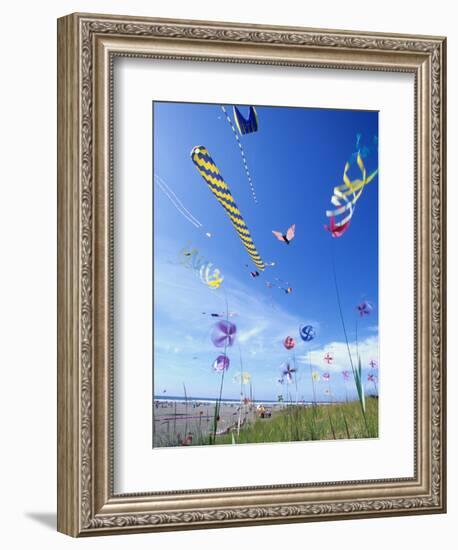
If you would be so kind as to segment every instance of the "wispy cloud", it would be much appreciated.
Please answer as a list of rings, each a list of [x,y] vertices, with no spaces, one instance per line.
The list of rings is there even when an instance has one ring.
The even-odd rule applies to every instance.
[[[319,372],[329,371],[333,379],[333,391],[343,390],[340,371],[351,370],[346,343],[342,341],[331,341],[324,343],[318,338],[311,344],[304,344],[297,335],[300,324],[310,323],[319,330],[319,324],[316,320],[301,318],[277,305],[273,307],[267,296],[257,289],[256,284],[245,283],[227,273],[221,289],[211,290],[203,284],[195,271],[163,260],[165,256],[159,255],[161,262],[155,282],[155,378],[161,386],[180,389],[184,380],[191,396],[216,391],[217,377],[212,371],[211,365],[218,351],[212,344],[210,336],[215,320],[209,313],[224,313],[227,309],[238,314],[230,319],[237,324],[237,335],[236,346],[229,351],[231,370],[240,370],[240,354],[243,362],[243,369],[251,373],[253,384],[258,395],[276,396],[279,391],[278,380],[282,363],[293,358],[293,353],[283,347],[284,338],[288,335],[296,336],[295,359],[298,368],[298,379],[305,394],[311,390],[309,364]],[[359,342],[358,349],[364,367],[368,366],[369,360],[378,358],[378,337],[375,333]],[[237,385],[228,383],[225,392],[235,397],[239,394]],[[356,342],[350,342],[350,351],[356,364]],[[328,366],[323,359],[329,351],[335,360]]]

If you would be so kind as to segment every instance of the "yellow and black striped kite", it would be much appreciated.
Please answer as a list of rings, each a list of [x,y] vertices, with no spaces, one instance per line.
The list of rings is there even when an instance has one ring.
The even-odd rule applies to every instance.
[[[195,146],[191,152],[191,158],[197,169],[218,201],[222,206],[231,220],[233,226],[256,267],[260,271],[264,270],[265,266],[255,246],[245,222],[235,202],[228,186],[222,177],[218,169],[205,146]]]

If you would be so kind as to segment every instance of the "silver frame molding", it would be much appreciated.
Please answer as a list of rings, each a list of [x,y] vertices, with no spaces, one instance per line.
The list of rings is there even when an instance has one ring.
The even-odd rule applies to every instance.
[[[72,536],[84,536],[149,531],[191,529],[445,512],[446,493],[445,378],[446,267],[445,216],[445,93],[446,41],[444,37],[394,35],[345,31],[85,14],[74,14],[58,19],[58,530]],[[113,306],[112,103],[113,92],[112,69],[116,56],[180,60],[402,72],[412,73],[415,78],[415,271],[415,477],[403,479],[233,488],[134,494],[113,494],[112,410],[113,350],[112,310]]]

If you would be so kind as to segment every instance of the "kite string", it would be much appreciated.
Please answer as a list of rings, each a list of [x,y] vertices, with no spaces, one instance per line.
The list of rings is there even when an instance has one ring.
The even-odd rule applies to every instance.
[[[227,122],[230,126],[232,130],[235,139],[238,145],[246,174],[252,195],[253,199],[256,204],[258,203],[256,194],[247,162],[245,152],[241,143],[239,137],[231,119],[228,114],[226,109],[224,105],[221,105],[221,108],[225,116]]]
[[[337,301],[340,317],[345,339],[351,367],[355,382],[357,378],[356,374],[356,370],[354,366],[346,329],[345,324],[342,308],[340,294],[337,279],[335,263],[335,247],[332,247],[331,260],[332,258],[332,268],[335,288]],[[362,400],[360,397],[359,401],[362,414],[367,432],[369,434],[369,429],[365,412]]]
[[[195,227],[199,229],[203,227],[202,223],[189,212],[175,194],[165,182],[159,176],[155,175],[155,180],[158,186],[161,190],[167,197],[179,213],[180,213]]]
[[[183,204],[176,194],[164,180],[158,175],[156,175],[157,180],[160,186],[165,187],[166,191],[174,198],[176,202],[185,213],[201,227],[202,227],[202,223],[194,216],[192,214]]]

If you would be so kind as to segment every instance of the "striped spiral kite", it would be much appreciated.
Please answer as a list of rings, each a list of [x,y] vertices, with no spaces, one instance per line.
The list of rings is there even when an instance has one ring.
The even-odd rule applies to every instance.
[[[224,209],[250,257],[258,270],[263,271],[266,265],[261,258],[255,246],[245,222],[235,202],[228,186],[221,175],[218,168],[209,154],[208,150],[203,146],[195,146],[191,152],[191,159],[199,172],[218,201]]]

